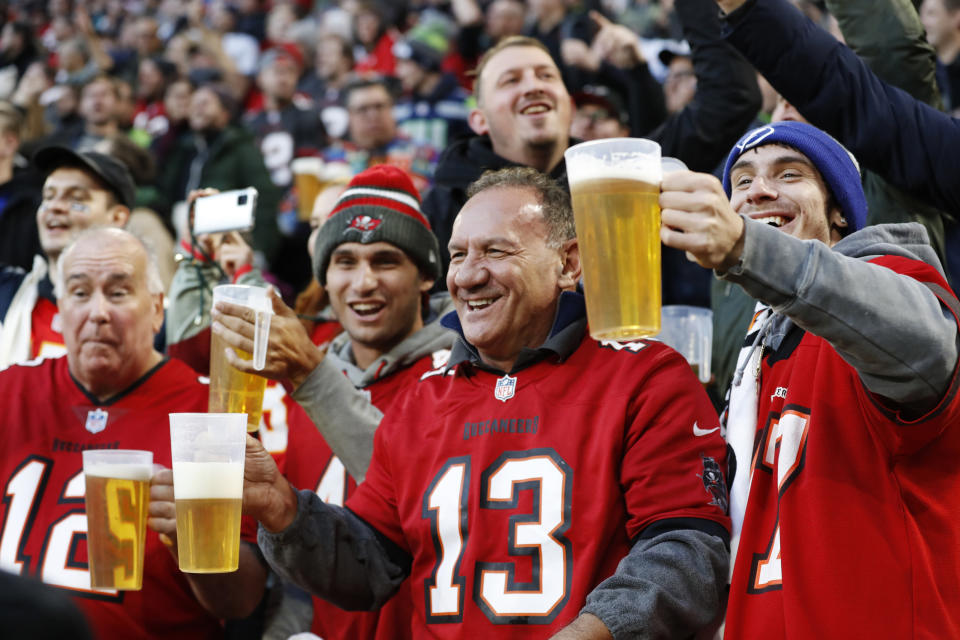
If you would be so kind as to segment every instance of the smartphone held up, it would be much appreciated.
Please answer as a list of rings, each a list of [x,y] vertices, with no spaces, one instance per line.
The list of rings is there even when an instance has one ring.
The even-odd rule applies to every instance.
[[[194,203],[193,230],[194,235],[226,232],[231,231],[248,231],[254,228],[254,215],[258,193],[254,187],[248,187],[243,189],[227,191],[197,198]]]

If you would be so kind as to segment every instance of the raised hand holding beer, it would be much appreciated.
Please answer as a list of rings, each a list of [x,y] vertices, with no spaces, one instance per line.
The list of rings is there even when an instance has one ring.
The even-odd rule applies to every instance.
[[[228,347],[222,334],[214,331],[211,340],[209,411],[213,413],[247,413],[247,430],[252,432],[259,429],[266,379],[248,370],[232,366],[233,362],[249,361],[254,372],[264,369],[266,358],[266,351],[273,312],[266,289],[242,285],[221,285],[214,288],[213,304],[227,302],[243,308],[252,316],[253,326],[252,341],[243,345],[248,348]]]
[[[687,258],[709,269],[727,270],[738,262],[743,249],[744,224],[739,215],[734,212],[719,180],[712,175],[687,171],[675,171],[664,175],[659,199],[662,222],[660,237],[664,244],[687,252]]]
[[[297,496],[292,486],[280,472],[273,457],[256,438],[248,435],[246,443],[243,496],[243,513],[261,522],[266,529],[273,532],[283,531],[294,520],[297,510]]]
[[[264,367],[260,370],[255,369],[253,361],[240,359],[231,349],[225,353],[226,361],[238,371],[274,380],[289,380],[296,389],[323,358],[325,353],[314,345],[295,312],[286,305],[274,289],[270,288],[268,293],[274,314],[271,323]],[[249,308],[223,300],[216,302],[212,310],[212,334],[234,349],[248,352],[253,349],[256,329],[255,314]]]

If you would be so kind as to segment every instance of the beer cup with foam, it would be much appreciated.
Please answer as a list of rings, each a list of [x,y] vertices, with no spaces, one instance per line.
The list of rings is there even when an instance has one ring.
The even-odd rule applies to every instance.
[[[251,433],[259,428],[266,379],[258,375],[243,372],[231,366],[224,351],[230,347],[223,338],[212,332],[211,347],[209,397],[208,410],[212,413],[245,413],[247,417],[247,428]],[[255,319],[255,329],[254,350],[252,354],[239,349],[233,350],[241,359],[248,360],[253,359],[255,369],[264,369],[272,309],[272,304],[265,288],[242,285],[221,285],[214,288],[213,305],[221,300],[248,307],[253,312]]]
[[[656,335],[660,330],[661,275],[659,187],[662,173],[659,144],[649,140],[636,138],[614,138],[581,143],[570,148],[564,153],[581,256],[583,280],[590,334],[594,339],[627,340]]]
[[[315,199],[321,190],[323,185],[324,161],[318,157],[303,157],[293,159],[290,165],[299,200],[298,219],[302,221],[309,221]]]
[[[82,451],[85,480],[85,504],[87,519],[87,548],[91,587],[95,589],[140,590],[142,585],[150,481],[153,471],[153,454],[149,451],[108,449]]]
[[[246,439],[246,415],[238,413],[170,414],[171,445],[179,566],[181,571],[192,573],[216,573],[230,572],[238,570],[244,459]]]

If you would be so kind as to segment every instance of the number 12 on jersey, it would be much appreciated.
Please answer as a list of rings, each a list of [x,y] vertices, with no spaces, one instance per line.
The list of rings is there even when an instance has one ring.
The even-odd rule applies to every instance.
[[[473,600],[492,623],[550,624],[568,601],[572,576],[572,544],[565,534],[570,526],[573,470],[553,449],[545,448],[525,451],[505,452],[483,471],[480,477],[479,505],[481,509],[514,510],[518,508],[521,491],[532,491],[533,512],[510,515],[506,532],[485,532],[478,534],[478,545],[501,540],[506,533],[510,556],[529,557],[532,564],[531,582],[516,581],[516,563],[477,561],[474,568]],[[466,580],[461,571],[461,561],[469,541],[470,455],[449,459],[434,477],[423,499],[423,518],[430,520],[432,540],[437,560],[431,576],[424,586],[428,623],[457,623],[462,622]]]

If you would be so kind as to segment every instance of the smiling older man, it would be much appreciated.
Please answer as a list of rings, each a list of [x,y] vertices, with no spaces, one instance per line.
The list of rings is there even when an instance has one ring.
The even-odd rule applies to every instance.
[[[411,589],[411,637],[564,638],[689,637],[720,613],[727,563],[725,448],[709,401],[684,358],[659,342],[599,343],[588,338],[583,297],[573,291],[581,268],[568,197],[550,178],[529,168],[512,168],[484,175],[474,186],[453,230],[448,285],[458,311],[443,321],[460,335],[447,366],[426,373],[386,415],[376,433],[373,458],[365,479],[342,509],[323,503],[311,490],[295,493],[254,439],[248,440],[244,508],[262,523],[258,542],[279,574],[346,608],[377,608],[400,588]]]

